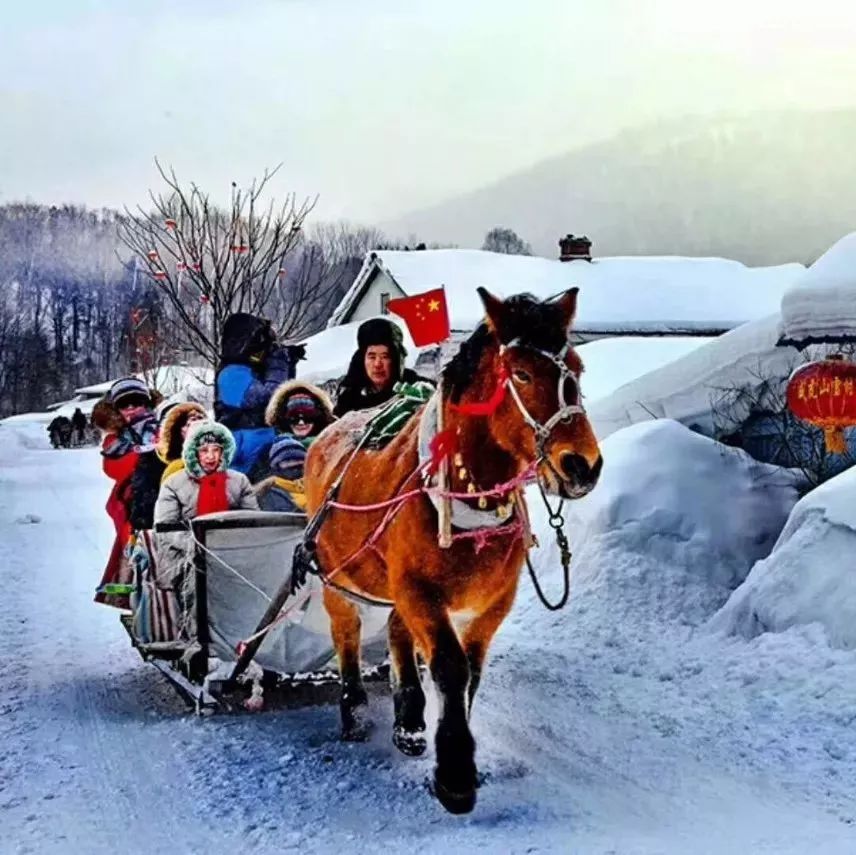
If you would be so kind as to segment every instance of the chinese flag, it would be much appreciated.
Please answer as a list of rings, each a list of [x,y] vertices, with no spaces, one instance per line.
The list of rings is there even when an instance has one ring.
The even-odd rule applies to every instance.
[[[387,307],[390,311],[403,318],[407,325],[415,345],[421,347],[442,342],[450,336],[450,325],[445,295],[443,288],[437,288],[415,296],[388,300]]]

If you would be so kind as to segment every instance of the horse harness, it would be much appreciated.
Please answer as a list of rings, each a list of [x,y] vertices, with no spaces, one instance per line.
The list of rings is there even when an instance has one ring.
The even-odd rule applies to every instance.
[[[504,374],[501,380],[525,422],[535,433],[537,455],[532,467],[542,462],[561,480],[561,476],[547,456],[547,449],[555,425],[586,413],[580,401],[579,376],[565,362],[572,345],[569,341],[556,353],[544,350],[516,338],[500,347],[500,356],[514,348],[524,348],[544,357],[558,367],[557,393],[559,408],[544,424],[534,418],[523,403],[511,377]],[[316,539],[320,528],[333,506],[345,475],[356,456],[365,444],[370,432],[366,430],[327,495],[321,507],[308,524],[302,542],[295,548],[292,566],[292,593],[304,584],[308,573],[319,576],[324,583],[356,602],[372,606],[393,607],[392,602],[371,597],[333,582],[330,574],[325,573],[317,562]],[[558,610],[566,604],[569,596],[569,564],[572,556],[563,527],[562,499],[556,509],[551,507],[541,483],[537,481],[540,494],[548,512],[548,523],[555,533],[564,576],[563,593],[558,602],[550,603],[544,595],[530,560],[527,546],[525,560],[537,595],[544,606],[550,610]],[[452,497],[452,523],[456,528],[470,530],[482,528],[495,529],[509,522],[511,516],[499,517],[496,512],[476,509]],[[437,408],[441,399],[439,389],[428,402],[420,419],[418,444],[420,464],[414,472],[424,471],[428,460],[428,448],[432,434],[436,430]],[[422,487],[436,507],[442,499],[427,483]],[[565,391],[569,381],[576,391],[577,403],[569,401]],[[382,409],[380,415],[396,403],[394,397]],[[343,567],[353,559],[359,552],[345,560]],[[533,535],[531,545],[538,545]]]

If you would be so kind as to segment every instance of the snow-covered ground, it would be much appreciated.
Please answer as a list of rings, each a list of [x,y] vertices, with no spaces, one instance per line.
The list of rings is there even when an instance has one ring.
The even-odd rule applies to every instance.
[[[330,852],[675,853],[853,853],[856,849],[856,749],[856,652],[831,645],[821,625],[795,623],[749,638],[717,624],[716,615],[758,559],[768,555],[797,497],[789,477],[666,420],[628,427],[605,440],[602,484],[568,512],[574,557],[572,602],[559,614],[544,611],[524,577],[515,608],[496,639],[473,714],[478,763],[485,778],[474,813],[462,818],[446,814],[424,788],[434,760],[403,758],[390,744],[391,700],[373,698],[377,729],[367,745],[342,744],[336,739],[338,710],[333,706],[199,719],[187,713],[155,670],[139,661],[112,611],[90,601],[111,540],[111,525],[102,509],[108,490],[95,449],[50,450],[41,424],[0,424],[0,851],[24,853]],[[559,589],[556,553],[538,504],[532,501],[533,521],[542,538],[535,565],[551,594]]]

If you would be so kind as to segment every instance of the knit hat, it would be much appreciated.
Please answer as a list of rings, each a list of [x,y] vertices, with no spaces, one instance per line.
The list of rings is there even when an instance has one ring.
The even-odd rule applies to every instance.
[[[320,409],[317,402],[308,394],[296,393],[288,398],[285,409],[286,418],[291,419],[301,415],[314,419],[320,415]]]
[[[147,405],[151,403],[151,397],[148,389],[142,381],[135,377],[126,377],[118,380],[113,383],[108,394],[108,398],[113,405],[118,406],[120,401],[131,396],[144,398]]]
[[[383,345],[400,352],[404,357],[407,353],[403,344],[403,336],[401,330],[397,324],[385,318],[373,318],[364,322],[358,327],[357,334],[358,348],[363,351],[374,345]]]
[[[285,475],[290,474],[300,477],[305,463],[306,455],[306,450],[302,444],[291,436],[283,436],[276,440],[271,447],[269,454],[269,462],[272,473]],[[294,470],[302,470],[296,474]]]
[[[225,471],[229,466],[234,456],[236,448],[235,439],[227,427],[217,422],[203,421],[193,425],[188,433],[184,443],[182,455],[187,471],[193,476],[198,478],[205,474],[200,465],[198,458],[199,450],[205,445],[213,444],[220,446],[223,450],[222,458],[218,471]]]

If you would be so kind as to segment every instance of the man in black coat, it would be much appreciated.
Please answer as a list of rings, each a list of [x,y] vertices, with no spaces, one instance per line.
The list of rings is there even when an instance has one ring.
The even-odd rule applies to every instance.
[[[85,441],[85,430],[87,426],[87,420],[81,409],[77,407],[74,412],[71,419],[71,423],[76,433],[76,440],[78,445],[82,445]]]
[[[348,371],[338,387],[334,414],[339,417],[350,411],[365,409],[383,404],[393,396],[393,388],[397,382],[412,383],[422,379],[413,370],[403,367],[407,352],[403,344],[403,336],[397,324],[384,318],[373,318],[362,323],[357,331],[358,348],[352,357]]]

